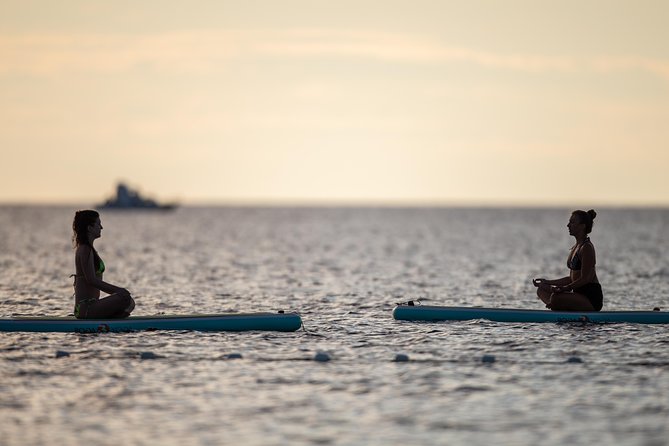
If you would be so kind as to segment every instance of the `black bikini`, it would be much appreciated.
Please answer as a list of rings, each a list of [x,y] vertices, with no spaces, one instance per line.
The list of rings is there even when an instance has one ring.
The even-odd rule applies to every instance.
[[[582,265],[581,264],[581,260],[578,251],[578,247],[577,249],[573,256],[567,261],[567,265],[570,270],[580,270]]]
[[[595,311],[600,311],[603,306],[603,293],[600,283],[592,282],[577,288],[572,289],[574,292],[585,296],[589,300]],[[579,247],[576,245],[574,254],[567,260],[567,265],[570,270],[580,270],[582,266],[581,259],[579,255]],[[590,239],[587,237],[581,246],[586,243],[590,243]]]

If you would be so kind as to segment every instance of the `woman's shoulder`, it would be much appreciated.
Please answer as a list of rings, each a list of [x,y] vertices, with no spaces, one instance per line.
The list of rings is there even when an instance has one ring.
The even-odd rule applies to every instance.
[[[581,251],[589,252],[590,253],[594,253],[595,251],[594,244],[588,239],[587,241],[583,243],[581,247]]]

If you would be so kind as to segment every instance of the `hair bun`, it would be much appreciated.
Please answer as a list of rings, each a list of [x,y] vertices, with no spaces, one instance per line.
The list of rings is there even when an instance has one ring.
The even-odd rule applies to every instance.
[[[587,211],[587,213],[593,221],[596,218],[597,214],[595,210],[591,209]]]

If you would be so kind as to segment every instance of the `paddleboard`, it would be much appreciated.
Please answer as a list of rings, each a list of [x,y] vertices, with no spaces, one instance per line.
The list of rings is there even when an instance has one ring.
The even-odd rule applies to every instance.
[[[425,306],[398,305],[393,311],[393,316],[395,320],[416,321],[442,321],[484,319],[499,322],[528,322],[532,323],[547,322],[584,322],[662,324],[669,323],[669,312],[657,311],[611,311],[589,312],[570,312],[543,310],[471,307]]]
[[[142,330],[183,330],[206,331],[247,331],[252,330],[275,331],[294,331],[299,329],[302,325],[301,317],[295,313],[227,313],[225,314],[132,316],[122,319],[77,319],[73,317],[17,317],[0,319],[0,331],[27,332],[67,332],[88,333],[111,332],[126,332]]]

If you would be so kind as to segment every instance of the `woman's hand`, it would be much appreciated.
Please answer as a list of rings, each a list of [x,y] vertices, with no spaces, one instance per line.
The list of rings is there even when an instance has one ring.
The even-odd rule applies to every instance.
[[[540,285],[546,282],[547,282],[547,280],[543,278],[536,278],[532,280],[533,285],[536,287],[540,287]]]
[[[125,288],[117,287],[115,294],[126,295],[130,296],[130,292],[126,289]]]
[[[542,278],[537,278],[532,281],[533,285],[541,290],[549,292],[554,292],[552,291],[553,287],[550,285],[550,281],[546,279]]]

